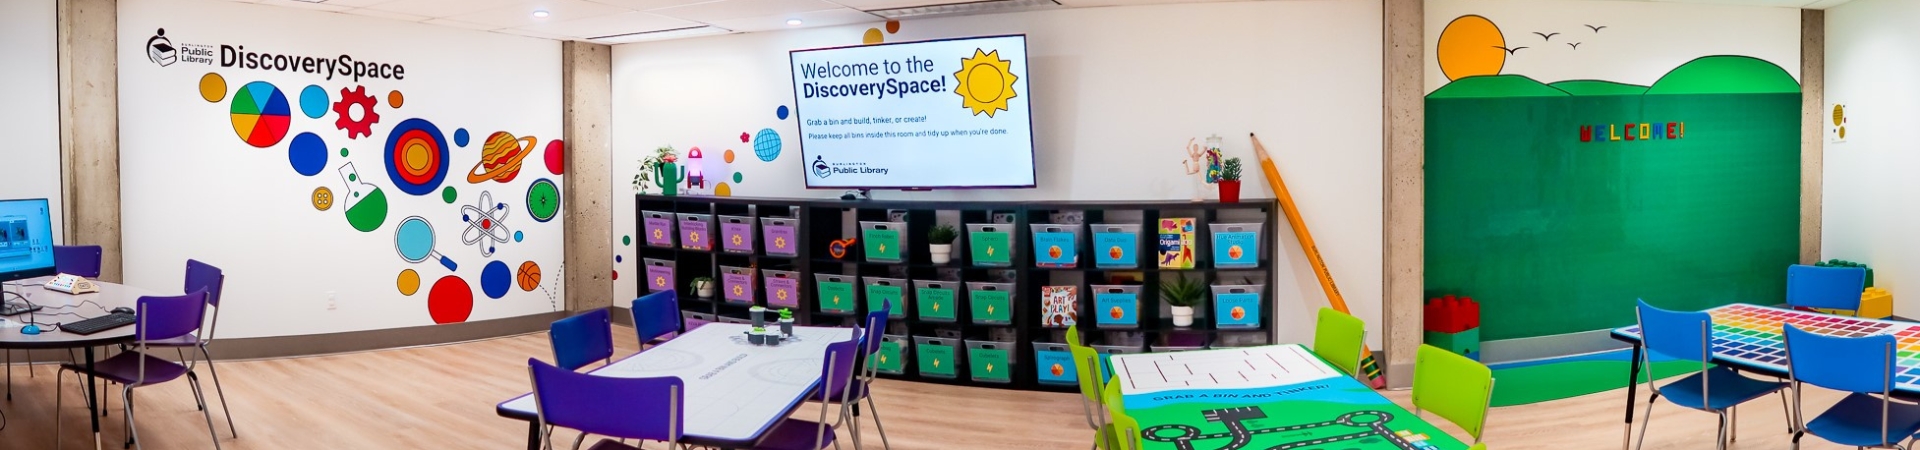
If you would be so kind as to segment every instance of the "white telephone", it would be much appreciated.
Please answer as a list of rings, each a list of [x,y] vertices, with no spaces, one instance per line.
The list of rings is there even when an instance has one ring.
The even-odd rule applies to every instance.
[[[75,295],[100,292],[98,286],[91,281],[79,276],[66,274],[59,274],[44,284],[45,289]]]

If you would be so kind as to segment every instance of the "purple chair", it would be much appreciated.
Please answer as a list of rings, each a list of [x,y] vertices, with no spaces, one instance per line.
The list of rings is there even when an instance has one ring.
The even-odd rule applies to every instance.
[[[679,377],[621,378],[578,373],[530,358],[528,362],[541,438],[547,448],[551,448],[549,425],[570,428],[583,432],[572,446],[577,450],[588,434],[633,439],[662,441],[671,446],[678,443],[684,434],[684,383]],[[639,450],[633,446],[609,439],[600,441],[588,450]]]
[[[630,306],[631,318],[640,344],[643,349],[648,346],[670,338],[675,333],[679,332],[682,325],[681,316],[677,303],[677,295],[675,291],[668,290],[649,294],[634,300]]]
[[[830,403],[846,404],[849,400],[845,397],[854,381],[856,363],[860,356],[861,338],[828,344],[825,352],[821,383],[816,392],[838,392],[841,397],[831,402],[821,402],[820,418],[818,422],[788,418],[773,426],[752,449],[757,450],[817,450],[825,448],[830,444],[836,445],[834,427],[826,422]],[[843,406],[840,419],[844,420],[847,413]]]
[[[123,385],[122,398],[129,440],[137,449],[140,445],[135,424],[133,389],[179,379],[184,375],[190,383],[197,403],[204,405],[203,391],[194,370],[195,360],[177,362],[150,355],[151,342],[169,340],[194,333],[201,328],[208,293],[204,290],[197,290],[182,296],[147,296],[138,299],[134,338],[131,349],[93,364],[91,371],[85,365],[70,363],[62,365],[60,376],[67,370]],[[204,406],[201,410],[216,449],[220,447],[209,412]],[[56,411],[60,410],[64,389],[64,378],[56,387]],[[56,440],[58,442],[62,423],[56,419]],[[96,430],[93,437],[98,448],[100,436]]]
[[[100,276],[102,267],[103,253],[102,247],[96,245],[74,246],[57,246],[53,248],[56,270],[60,273],[90,278],[96,278]]]
[[[549,335],[557,366],[569,370],[577,370],[596,361],[604,361],[609,362],[614,353],[609,310],[598,309],[556,321],[551,324]]]
[[[220,268],[195,260],[187,260],[184,291],[189,292],[204,290],[208,293],[205,307],[212,312],[206,326],[197,332],[171,339],[153,341],[148,343],[151,347],[174,348],[179,352],[182,360],[186,359],[182,349],[197,348],[208,368],[225,416],[229,424],[230,431],[237,439],[237,429],[233,423],[209,348],[217,327],[224,282],[224,273]],[[203,402],[199,407],[205,409]]]
[[[857,421],[859,416],[858,407],[861,400],[866,400],[868,413],[872,416],[883,442],[883,448],[890,448],[870,393],[871,383],[877,374],[877,365],[872,356],[879,351],[884,340],[884,334],[889,318],[891,303],[887,303],[883,308],[869,313],[860,336],[861,366],[857,373],[855,382],[848,385],[843,393],[839,391],[817,392],[807,398],[808,402],[840,402],[843,410],[842,418],[852,418],[856,423],[850,428],[855,448],[861,448],[861,434]],[[843,421],[835,421],[834,426],[841,426]]]

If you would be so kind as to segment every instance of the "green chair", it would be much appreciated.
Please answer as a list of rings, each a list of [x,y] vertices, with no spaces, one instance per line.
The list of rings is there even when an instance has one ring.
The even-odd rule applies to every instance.
[[[1360,377],[1359,370],[1364,351],[1365,324],[1360,319],[1334,309],[1323,307],[1318,313],[1313,349],[1314,353],[1333,364],[1351,376]]]
[[[1123,405],[1123,400],[1118,383],[1110,382],[1106,384],[1103,396],[1106,407],[1111,419],[1108,429],[1101,435],[1109,441],[1109,448],[1113,450],[1140,450],[1143,446],[1140,435],[1141,429],[1138,422],[1125,413]]]
[[[1472,436],[1474,443],[1480,443],[1490,403],[1494,382],[1490,369],[1476,361],[1440,348],[1423,344],[1418,349],[1412,393],[1412,401],[1417,416],[1423,411],[1430,411],[1459,426]]]
[[[1090,347],[1082,345],[1076,325],[1069,327],[1066,333],[1066,339],[1074,364],[1080,390],[1084,398],[1082,402],[1088,425],[1099,434],[1093,448],[1101,450],[1113,450],[1107,437],[1110,429],[1103,414],[1098,412],[1104,410],[1103,393],[1106,387],[1100,375],[1098,353]]]
[[[1485,443],[1477,443],[1468,450],[1489,450]]]

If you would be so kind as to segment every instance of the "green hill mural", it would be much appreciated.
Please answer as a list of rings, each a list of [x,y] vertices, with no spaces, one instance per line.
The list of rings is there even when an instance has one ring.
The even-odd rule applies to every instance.
[[[1745,56],[1715,56],[1695,59],[1668,72],[1650,87],[1600,80],[1571,80],[1547,84],[1516,74],[1463,77],[1427,95],[1426,105],[1424,286],[1430,295],[1468,295],[1482,303],[1482,338],[1490,340],[1532,337],[1603,329],[1633,324],[1636,298],[1672,309],[1695,310],[1737,302],[1769,304],[1783,302],[1785,268],[1798,260],[1800,92],[1795,78],[1775,64]]]

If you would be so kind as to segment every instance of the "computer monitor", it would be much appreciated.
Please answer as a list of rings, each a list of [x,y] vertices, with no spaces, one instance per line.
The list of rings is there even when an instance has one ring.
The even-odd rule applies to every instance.
[[[16,199],[12,200],[0,200],[0,282],[12,281],[53,275],[57,273],[53,251],[54,241],[48,199]]]

